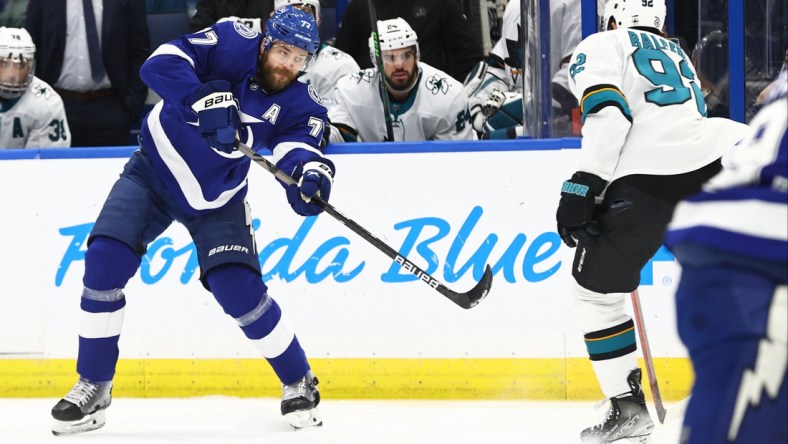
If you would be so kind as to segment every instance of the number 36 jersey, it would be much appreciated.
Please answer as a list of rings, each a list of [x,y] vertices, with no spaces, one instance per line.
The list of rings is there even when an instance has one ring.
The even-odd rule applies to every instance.
[[[580,104],[583,122],[580,170],[593,173],[608,181],[632,174],[671,175],[693,171],[711,163],[748,134],[747,126],[728,119],[706,117],[706,107],[696,72],[687,55],[676,43],[658,35],[638,29],[620,29],[593,34],[581,42],[575,50],[569,68],[569,85]]]
[[[0,99],[0,149],[9,148],[70,148],[71,140],[70,131],[67,121],[63,103],[61,98],[46,82],[34,77],[29,87],[22,96],[16,99],[6,100]]]

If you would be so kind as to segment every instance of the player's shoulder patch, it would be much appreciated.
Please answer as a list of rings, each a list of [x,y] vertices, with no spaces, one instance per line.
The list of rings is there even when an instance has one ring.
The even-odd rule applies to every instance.
[[[309,96],[316,102],[316,103],[322,106],[325,106],[322,100],[317,92],[311,84],[307,84]]]
[[[425,82],[425,88],[434,95],[441,93],[445,95],[449,92],[450,87],[450,83],[447,76],[443,76],[438,73],[434,73],[428,77]]]
[[[254,30],[242,23],[237,21],[233,21],[233,26],[236,32],[243,37],[247,39],[252,39],[256,37],[258,33]]]
[[[46,83],[42,81],[35,77],[29,88],[29,92],[36,98],[39,98],[44,100],[48,100],[55,94],[51,87]]]
[[[371,83],[374,78],[376,77],[377,73],[374,68],[363,69],[352,73],[345,77],[354,80],[357,84],[364,83]]]

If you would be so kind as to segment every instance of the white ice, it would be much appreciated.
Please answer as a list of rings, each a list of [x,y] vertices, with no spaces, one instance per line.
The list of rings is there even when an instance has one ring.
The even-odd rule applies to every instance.
[[[102,429],[78,435],[56,437],[51,434],[51,418],[49,412],[57,399],[0,399],[0,444],[58,443],[63,444],[93,443],[98,444],[196,444],[200,443],[233,444],[241,443],[290,444],[395,444],[462,444],[524,443],[535,444],[579,444],[579,430],[598,421],[604,413],[604,407],[595,411],[593,402],[458,401],[357,401],[324,399],[320,406],[324,423],[323,427],[294,432],[279,414],[279,399],[265,398],[200,397],[175,399],[141,398],[115,398],[107,413],[107,423]],[[678,443],[682,419],[669,417],[664,425],[657,424],[652,440],[653,444]]]

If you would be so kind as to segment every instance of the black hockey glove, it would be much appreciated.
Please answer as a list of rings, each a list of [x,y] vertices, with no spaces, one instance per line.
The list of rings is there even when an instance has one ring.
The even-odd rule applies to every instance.
[[[597,223],[593,220],[595,205],[595,198],[603,192],[607,182],[594,174],[578,171],[568,180],[563,183],[560,200],[556,216],[558,233],[565,244],[571,248],[577,247],[577,239],[598,235],[600,231]]]
[[[316,215],[322,212],[323,208],[311,201],[312,197],[319,196],[323,201],[328,202],[334,175],[332,163],[324,158],[322,162],[314,161],[310,161],[303,165],[297,165],[291,176],[298,183],[286,186],[286,195],[289,203],[296,213],[303,216],[311,216]]]

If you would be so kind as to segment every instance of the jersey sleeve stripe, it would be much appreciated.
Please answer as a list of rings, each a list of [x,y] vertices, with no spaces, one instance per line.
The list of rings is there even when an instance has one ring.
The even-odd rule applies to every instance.
[[[189,62],[193,69],[195,66],[193,59],[187,55],[184,51],[177,47],[171,44],[163,44],[156,49],[148,58],[152,58],[156,56],[163,55],[173,55],[184,59]]]
[[[632,124],[632,120],[631,112],[625,97],[619,89],[612,85],[596,85],[586,90],[583,95],[580,105],[582,116],[582,121],[585,122],[587,115],[595,113],[608,106],[613,106],[619,108],[622,113],[627,120]]]
[[[322,152],[318,149],[304,143],[298,142],[283,142],[276,145],[272,151],[273,156],[272,157],[273,163],[277,164],[283,158],[291,151],[295,149],[303,149],[314,153],[321,157],[322,157]]]

